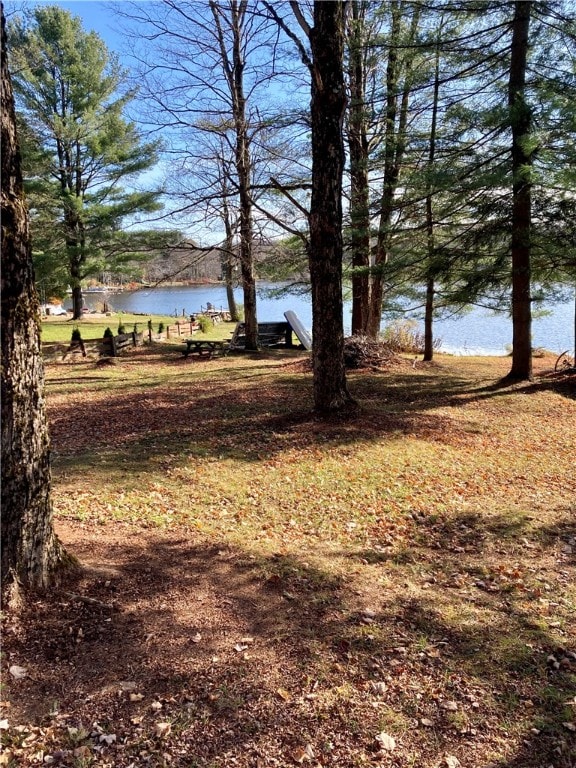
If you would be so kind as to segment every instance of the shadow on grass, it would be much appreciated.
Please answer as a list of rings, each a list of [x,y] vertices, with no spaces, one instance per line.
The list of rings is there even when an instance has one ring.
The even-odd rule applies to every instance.
[[[125,387],[114,381],[114,397],[107,390],[88,400],[79,392],[52,411],[50,420],[53,445],[58,455],[72,454],[77,458],[82,454],[100,453],[121,445],[121,453],[132,452],[139,462],[146,454],[178,451],[185,455],[189,448],[220,458],[228,455],[252,461],[281,452],[287,447],[343,445],[406,434],[447,439],[445,416],[429,412],[450,402],[455,396],[469,391],[470,382],[462,378],[440,379],[436,376],[408,376],[391,374],[386,377],[359,377],[356,389],[365,406],[358,416],[321,419],[313,415],[309,379],[268,363],[257,369],[231,366],[200,372],[191,380],[194,370],[175,383],[163,381],[161,385]]]
[[[72,377],[64,382],[62,377],[48,378],[48,387],[56,385],[61,396],[63,384],[69,386],[70,402],[61,404],[51,413],[51,431],[56,452],[80,454],[109,449],[120,444],[136,454],[139,462],[156,438],[156,453],[200,445],[205,455],[244,457],[248,462],[280,452],[293,440],[295,444],[344,445],[406,434],[427,439],[450,440],[451,435],[466,439],[466,428],[452,423],[446,430],[446,416],[432,411],[445,407],[459,407],[473,401],[519,394],[534,394],[551,389],[569,397],[572,382],[551,377],[523,386],[502,387],[475,382],[437,364],[414,371],[393,370],[383,373],[351,373],[352,388],[362,407],[358,415],[320,419],[312,414],[310,376],[290,370],[291,363],[303,358],[297,353],[289,355],[272,351],[252,356],[237,355],[221,360],[198,362],[183,358],[178,345],[168,350],[162,345],[148,345],[121,359],[118,366],[111,367],[107,384],[105,375],[89,376],[85,380],[96,385],[96,397],[84,403],[83,392],[76,389],[80,379],[76,366]],[[146,366],[141,376],[134,375],[142,365]],[[280,433],[285,439],[274,439]]]
[[[45,723],[50,706],[66,713],[63,724],[88,726],[97,721],[106,733],[116,733],[116,744],[104,749],[107,761],[139,759],[169,753],[172,766],[254,766],[270,757],[281,765],[293,763],[296,749],[311,743],[317,761],[350,768],[374,757],[374,736],[383,730],[395,736],[400,764],[412,759],[425,768],[440,765],[445,754],[457,755],[464,766],[531,768],[552,764],[557,768],[573,768],[574,735],[561,726],[573,718],[568,701],[574,694],[574,674],[548,666],[547,657],[558,650],[550,634],[514,608],[514,595],[482,594],[482,621],[472,621],[468,599],[455,593],[447,610],[445,590],[440,587],[419,598],[382,587],[377,610],[367,613],[358,594],[355,576],[336,576],[298,557],[280,554],[261,556],[220,543],[191,542],[188,536],[141,534],[138,542],[122,543],[129,535],[110,540],[96,556],[87,538],[75,553],[88,567],[75,581],[36,601],[17,630],[5,637],[6,652],[29,671],[29,677],[14,684],[16,705]],[[171,723],[172,734],[160,738],[155,730],[158,721]],[[480,739],[481,755],[473,750]]]
[[[208,380],[202,372],[195,378],[175,383],[128,390],[115,384],[113,397],[108,390],[86,400],[81,393],[50,411],[50,427],[57,468],[124,473],[146,471],[165,459],[173,464],[200,456],[254,462],[280,455],[287,450],[328,449],[351,445],[363,446],[373,441],[395,440],[404,436],[447,445],[471,444],[482,437],[482,431],[464,420],[452,419],[445,411],[438,413],[436,409],[457,408],[479,396],[466,378],[440,380],[435,376],[408,376],[391,374],[385,377],[360,377],[356,387],[364,406],[359,416],[319,419],[313,415],[308,382],[301,376],[289,373],[264,365],[257,370],[231,367],[212,371]]]
[[[576,399],[576,376],[563,374],[549,374],[532,382],[526,383],[516,383],[505,380],[501,380],[480,389],[469,397],[473,400],[482,400],[497,396],[499,397],[514,394],[537,395],[543,392],[553,392],[569,399]]]

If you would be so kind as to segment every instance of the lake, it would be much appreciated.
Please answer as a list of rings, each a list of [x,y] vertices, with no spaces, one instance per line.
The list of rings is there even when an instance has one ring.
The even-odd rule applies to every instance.
[[[109,294],[88,292],[84,294],[86,306],[93,309],[106,301],[113,311],[172,315],[178,317],[199,313],[209,302],[219,309],[227,309],[225,286],[219,284],[210,285],[161,287]],[[464,315],[437,320],[435,324],[435,337],[442,339],[441,350],[454,354],[504,355],[508,353],[512,340],[512,324],[508,316],[476,308]],[[568,349],[574,350],[574,299],[547,306],[547,313],[542,316],[538,313],[533,320],[533,346],[545,348],[558,353]],[[258,319],[262,321],[284,321],[284,311],[294,310],[305,326],[311,329],[312,321],[311,300],[309,296],[290,296],[272,297],[268,295],[270,284],[260,284],[258,291]],[[351,313],[351,302],[344,302],[344,324],[346,333],[350,333]],[[237,288],[235,295],[238,302],[242,304],[242,290]]]

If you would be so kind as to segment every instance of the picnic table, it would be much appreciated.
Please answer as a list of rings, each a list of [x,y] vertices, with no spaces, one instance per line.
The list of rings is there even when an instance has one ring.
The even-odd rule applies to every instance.
[[[183,354],[186,359],[191,354],[196,354],[201,357],[205,357],[209,358],[216,354],[223,354],[228,350],[229,342],[221,340],[210,340],[188,339],[184,341],[187,347],[183,350]]]

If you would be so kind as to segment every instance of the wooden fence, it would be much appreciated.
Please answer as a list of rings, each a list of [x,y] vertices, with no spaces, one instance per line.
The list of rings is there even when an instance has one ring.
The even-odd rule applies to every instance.
[[[102,354],[115,357],[124,349],[131,346],[140,346],[144,343],[143,338],[143,332],[132,332],[104,337],[101,342]]]
[[[168,325],[166,328],[166,338],[168,339],[172,337],[184,335],[189,336],[200,329],[200,325],[196,322],[192,321],[193,322],[178,322],[172,325]]]

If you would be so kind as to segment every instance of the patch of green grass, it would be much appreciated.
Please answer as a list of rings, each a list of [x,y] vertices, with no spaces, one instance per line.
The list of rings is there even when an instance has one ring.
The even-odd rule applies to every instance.
[[[119,323],[122,323],[127,331],[132,331],[136,323],[140,332],[147,332],[148,328],[147,324],[149,319],[153,319],[153,327],[156,332],[159,322],[169,323],[174,322],[174,318],[170,318],[166,316],[147,316],[122,313],[104,317],[92,318],[88,315],[79,320],[47,319],[43,320],[41,328],[42,342],[48,343],[53,342],[69,342],[73,328],[78,328],[84,340],[99,339],[103,337],[105,329],[109,327],[116,334]]]
[[[387,705],[382,705],[380,712],[380,721],[379,726],[381,730],[395,736],[400,736],[412,728],[411,717],[402,711],[399,711]]]
[[[115,335],[121,322],[127,332],[132,332],[136,323],[139,332],[143,332],[146,338],[148,331],[148,320],[152,320],[154,335],[157,331],[159,323],[163,323],[165,327],[176,324],[176,318],[164,315],[138,315],[125,313],[95,318],[88,315],[79,320],[67,320],[57,319],[43,320],[41,328],[41,338],[43,343],[69,343],[73,329],[78,328],[84,341],[99,339],[103,337],[105,330],[109,327]],[[200,331],[195,333],[195,337],[200,338],[222,340],[229,339],[235,327],[234,323],[223,322],[207,326],[204,332]],[[190,334],[184,329],[180,337],[176,335],[170,336],[170,341],[175,344],[182,343]]]

